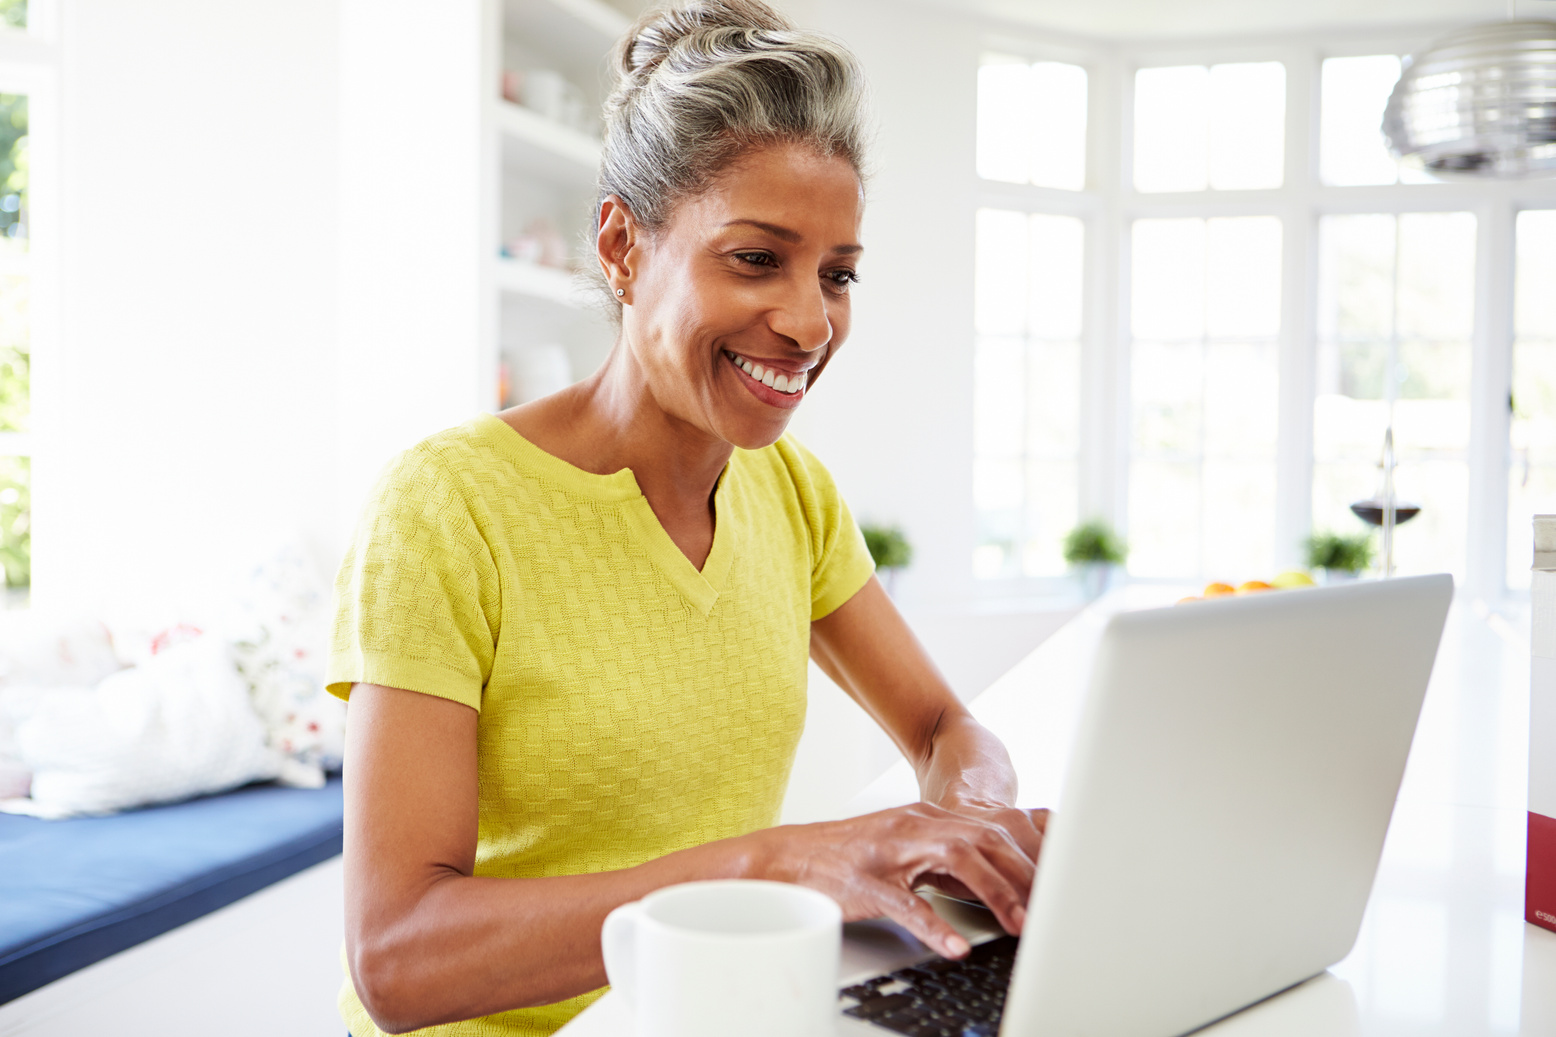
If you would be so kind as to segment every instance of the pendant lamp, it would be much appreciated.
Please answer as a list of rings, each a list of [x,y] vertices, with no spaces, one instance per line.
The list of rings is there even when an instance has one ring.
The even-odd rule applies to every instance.
[[[1556,177],[1556,21],[1526,20],[1471,26],[1451,33],[1409,59],[1386,107],[1382,129],[1396,157],[1418,160],[1429,173],[1446,178],[1525,179]]]

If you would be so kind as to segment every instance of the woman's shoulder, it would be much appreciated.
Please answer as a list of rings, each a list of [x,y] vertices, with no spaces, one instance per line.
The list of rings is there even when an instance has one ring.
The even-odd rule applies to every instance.
[[[455,502],[478,510],[483,500],[493,499],[492,489],[512,481],[512,464],[501,448],[501,442],[491,424],[502,421],[491,414],[482,414],[462,424],[436,432],[395,454],[383,467],[371,496],[382,505],[393,503],[399,510],[419,502],[444,508]]]

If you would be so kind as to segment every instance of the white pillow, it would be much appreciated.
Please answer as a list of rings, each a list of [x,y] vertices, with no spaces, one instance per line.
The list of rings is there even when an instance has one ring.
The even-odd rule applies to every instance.
[[[251,705],[248,686],[238,672],[228,646],[221,638],[207,636],[163,650],[142,664],[113,674],[94,686],[46,689],[14,734],[16,755],[33,773],[30,798],[0,801],[0,810],[51,818],[108,813],[136,806],[175,801],[282,776],[286,759],[267,745],[265,728]]]

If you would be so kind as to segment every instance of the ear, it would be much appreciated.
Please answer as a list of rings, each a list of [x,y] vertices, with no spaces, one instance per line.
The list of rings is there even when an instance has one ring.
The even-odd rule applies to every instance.
[[[599,218],[596,237],[596,253],[604,275],[613,293],[622,292],[617,298],[624,303],[629,301],[638,256],[633,253],[638,245],[641,231],[626,204],[617,195],[607,195],[600,203]]]

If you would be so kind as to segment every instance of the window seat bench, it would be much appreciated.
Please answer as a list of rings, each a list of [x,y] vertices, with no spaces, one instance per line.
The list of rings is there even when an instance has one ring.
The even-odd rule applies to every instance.
[[[340,777],[313,791],[260,784],[213,796],[104,817],[50,821],[0,814],[0,1005],[78,970],[215,911],[342,852],[342,801]]]

